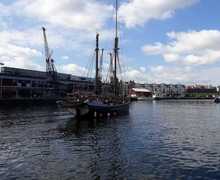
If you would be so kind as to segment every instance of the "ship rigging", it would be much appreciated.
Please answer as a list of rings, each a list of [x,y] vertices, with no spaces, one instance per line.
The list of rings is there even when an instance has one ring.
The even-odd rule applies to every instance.
[[[99,35],[97,32],[96,37],[95,60],[95,84],[94,95],[85,96],[81,99],[77,99],[77,101],[72,103],[72,105],[76,110],[78,117],[85,116],[93,117],[118,115],[125,114],[129,113],[129,107],[130,101],[124,95],[123,90],[124,90],[122,81],[119,82],[118,76],[118,71],[120,70],[119,53],[119,47],[118,24],[118,1],[116,0],[115,13],[116,20],[115,21],[115,33],[113,53],[110,53],[110,79],[109,83],[104,85],[110,86],[110,92],[103,91],[102,73],[103,53],[103,49],[100,58],[99,39]]]

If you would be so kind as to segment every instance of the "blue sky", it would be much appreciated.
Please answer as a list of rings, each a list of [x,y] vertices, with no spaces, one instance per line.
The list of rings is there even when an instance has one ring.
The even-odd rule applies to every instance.
[[[120,0],[119,12],[120,22],[120,54],[125,70],[126,79],[151,83],[151,82],[180,83],[193,84],[197,83],[204,84],[220,84],[219,76],[220,72],[220,1],[215,0]],[[57,68],[60,72],[70,73],[76,75],[86,75],[88,65],[92,59],[95,41],[95,36],[96,32],[100,32],[101,46],[105,48],[107,53],[113,48],[113,32],[114,24],[113,20],[114,6],[114,1],[110,0],[65,0],[61,1],[45,0],[1,0],[0,3],[0,62],[4,62],[6,66],[45,70],[42,33],[41,28],[44,25],[47,29],[48,40],[50,47],[53,51],[53,56],[55,60]],[[105,58],[107,61],[107,54]]]

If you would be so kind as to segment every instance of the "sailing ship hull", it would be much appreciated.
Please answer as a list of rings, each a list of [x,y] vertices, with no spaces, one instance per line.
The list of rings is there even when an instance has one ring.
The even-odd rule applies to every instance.
[[[98,104],[94,103],[88,103],[82,107],[79,108],[81,109],[77,111],[76,117],[81,118],[94,118],[109,117],[113,117],[118,116],[125,115],[129,114],[129,105],[130,103],[121,104],[113,105]]]
[[[129,112],[129,103],[120,104],[114,105],[97,104],[93,103],[89,103],[87,104],[88,106],[89,112],[91,115],[104,116],[112,116],[128,114]]]

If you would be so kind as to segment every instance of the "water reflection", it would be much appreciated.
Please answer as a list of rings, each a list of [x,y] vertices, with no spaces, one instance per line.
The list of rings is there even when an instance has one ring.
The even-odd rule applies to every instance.
[[[162,101],[160,102],[138,102],[131,105],[130,115],[107,120],[103,119],[99,121],[79,121],[73,117],[73,115],[62,109],[50,106],[46,107],[28,107],[0,110],[0,175],[1,179],[90,179],[219,179],[220,175],[220,145],[219,141],[220,137],[220,124],[219,120],[220,112],[220,106],[210,102],[168,101]]]
[[[65,135],[65,140],[72,141],[74,136],[74,144],[72,146],[76,152],[80,152],[80,154],[77,153],[76,156],[80,155],[79,159],[84,158],[86,163],[82,165],[82,160],[77,162],[79,167],[83,166],[86,170],[85,174],[82,173],[82,179],[114,179],[123,178],[123,174],[121,166],[124,162],[123,157],[121,150],[121,143],[120,134],[116,127],[119,119],[106,119],[94,120],[96,119],[84,120],[72,119],[67,122],[64,130],[63,131]],[[77,177],[80,178],[80,176]]]

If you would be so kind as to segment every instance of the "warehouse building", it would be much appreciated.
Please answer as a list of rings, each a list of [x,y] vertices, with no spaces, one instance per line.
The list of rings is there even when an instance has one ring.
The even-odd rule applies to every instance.
[[[90,78],[75,76],[68,74],[61,73],[57,73],[57,77],[56,81],[49,79],[47,72],[23,69],[18,68],[6,67],[1,67],[0,78],[0,99],[59,99],[64,97],[68,92],[77,91],[92,91],[94,88],[94,79]]]

